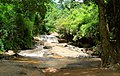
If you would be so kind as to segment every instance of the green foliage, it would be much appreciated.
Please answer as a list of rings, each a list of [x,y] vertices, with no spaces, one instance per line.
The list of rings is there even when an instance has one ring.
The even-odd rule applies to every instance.
[[[17,40],[13,42],[18,42],[16,43],[20,46],[18,47],[16,47],[22,49],[31,48],[32,44],[32,40],[33,34],[32,35],[33,27],[33,22],[29,20],[31,19],[27,18],[24,18],[23,15],[19,14],[18,13],[16,21],[17,31],[18,35],[17,33],[16,38],[15,40]]]
[[[0,15],[0,20],[1,20],[0,24],[1,22],[0,26],[1,24],[0,29],[0,36],[1,34],[0,39],[0,50],[4,50],[5,45],[3,44],[7,41],[5,39],[9,36],[7,35],[12,35],[13,31],[13,28],[16,26],[12,23],[14,23],[15,13],[13,10],[13,8],[14,6],[10,4],[11,5],[5,4],[4,6],[1,2],[0,7],[0,12],[1,10]]]
[[[81,20],[79,25],[80,27],[79,31],[78,32],[79,37],[86,37],[84,36],[90,37],[95,36],[98,32],[98,26],[97,28],[98,22],[98,11],[96,10],[98,10],[96,5],[95,5],[91,3],[89,7],[88,6],[83,4],[83,6],[84,7],[80,8],[81,12],[82,15],[80,16]]]
[[[97,31],[97,25],[98,21],[97,16],[98,16],[97,7],[96,5],[92,3],[88,4],[80,4],[72,1],[68,2],[65,2],[62,7],[64,8],[61,8],[61,5],[53,2],[45,3],[48,1],[42,0],[1,0],[0,3],[0,44],[0,50],[14,49],[14,50],[31,48],[32,46],[32,38],[34,35],[43,34],[56,31],[60,33],[62,36],[67,38],[67,37],[71,36],[72,40],[76,40],[84,36],[91,36],[96,35]]]
[[[60,15],[61,12],[62,11],[58,9],[58,5],[52,2],[46,5],[47,7],[47,12],[45,18],[45,23],[46,21],[45,25],[46,29],[48,32],[52,32],[56,31],[55,28],[55,23],[56,19],[58,19]]]
[[[0,0],[0,21],[1,19],[0,24],[0,50],[4,50],[13,49],[13,50],[24,49],[32,48],[33,43],[32,40],[33,36],[37,33],[37,34],[41,33],[43,29],[40,28],[42,28],[45,26],[42,26],[44,21],[43,20],[45,16],[46,10],[45,2],[47,1],[41,0],[26,0],[28,1],[24,0]],[[39,17],[36,20],[36,18],[38,15]],[[39,29],[37,29],[38,27]],[[36,31],[37,30],[39,31]]]
[[[69,36],[75,37],[72,39],[75,40],[76,42],[76,40],[81,38],[82,37],[89,37],[96,36],[98,33],[98,26],[97,28],[98,22],[98,10],[97,5],[94,5],[96,4],[90,2],[88,5],[88,3],[86,4],[82,4],[71,2],[70,5],[71,3],[71,7],[69,9],[66,7],[63,9],[61,9],[60,5],[56,4],[51,4],[51,8],[49,12],[47,14],[46,18],[47,22],[46,25],[48,26],[55,27],[53,28],[57,30],[56,31],[60,33],[62,37],[63,36],[64,37],[68,35]],[[64,4],[67,5],[67,4],[68,3]],[[69,3],[68,4],[69,6]]]

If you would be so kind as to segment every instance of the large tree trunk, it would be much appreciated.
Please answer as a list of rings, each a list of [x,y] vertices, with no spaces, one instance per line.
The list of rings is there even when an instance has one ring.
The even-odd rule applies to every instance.
[[[107,15],[108,23],[111,28],[111,29],[115,28],[114,32],[114,34],[112,30],[113,36],[114,37],[116,38],[112,38],[116,40],[114,43],[113,45],[112,43],[113,50],[112,48],[111,54],[112,62],[113,64],[120,63],[120,34],[119,36],[120,32],[120,0],[109,0],[107,6]]]
[[[104,0],[98,0],[99,16],[99,29],[101,42],[102,48],[102,52],[101,56],[102,62],[102,66],[105,67],[109,64],[110,51],[110,47],[109,36],[107,29],[107,25],[105,15],[106,12],[104,11],[106,11],[105,8]]]
[[[115,0],[113,1],[114,15],[114,25],[116,29],[116,55],[114,61],[117,62],[115,63],[120,62],[120,0]],[[111,0],[111,1],[112,1],[113,0]]]

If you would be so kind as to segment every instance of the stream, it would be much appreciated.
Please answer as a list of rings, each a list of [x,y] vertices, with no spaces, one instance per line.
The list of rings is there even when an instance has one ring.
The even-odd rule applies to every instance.
[[[76,48],[72,46],[68,47],[63,47],[63,43],[61,47],[61,44],[50,44],[50,46],[52,46],[52,48],[46,49],[43,48],[43,46],[38,46],[37,48],[30,50],[23,50],[19,53],[17,53],[21,56],[16,58],[16,57],[9,60],[2,60],[0,64],[1,68],[0,70],[1,75],[0,76],[102,76],[120,76],[120,72],[115,70],[113,70],[106,68],[101,68],[101,59],[97,57],[92,56],[89,54],[79,50],[79,52],[77,47],[77,50],[71,50]],[[10,70],[2,71],[2,70],[7,68],[8,66]],[[14,71],[16,73],[11,73]],[[4,73],[7,72],[8,74]],[[4,64],[4,68],[3,66]],[[17,71],[16,69],[17,67]],[[34,72],[33,70],[34,68]],[[11,67],[12,66],[14,67]]]
[[[25,52],[25,51],[20,54],[23,54],[25,56],[26,60],[25,60],[21,58],[14,60],[17,61],[21,61],[21,60],[26,63],[26,61],[30,62],[31,64],[35,64],[35,67],[42,69],[46,76],[102,76],[100,75],[105,76],[120,76],[120,75],[119,71],[115,71],[105,68],[101,68],[101,59],[97,57],[92,57],[86,53],[84,53],[81,51],[80,50],[76,52],[76,50],[70,50],[72,49],[68,47],[64,47],[63,48],[64,44],[52,44],[52,47],[54,48],[46,49],[41,49],[41,47],[40,47],[36,49],[34,49],[34,52],[29,50],[27,51]],[[30,56],[31,52],[33,54],[35,54]],[[25,54],[27,52],[30,55]],[[71,55],[67,55],[69,54],[71,53]],[[42,52],[38,51],[41,50]],[[40,56],[37,56],[38,55]]]

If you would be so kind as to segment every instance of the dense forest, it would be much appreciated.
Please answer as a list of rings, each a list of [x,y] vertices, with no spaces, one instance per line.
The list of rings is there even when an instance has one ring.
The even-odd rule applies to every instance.
[[[11,49],[17,52],[17,50],[24,49],[29,49],[33,47],[34,45],[33,37],[42,34],[50,34],[51,32],[55,32],[59,33],[61,39],[62,38],[63,38],[67,40],[67,42],[72,42],[76,43],[76,45],[80,47],[80,42],[82,38],[85,38],[89,40],[91,44],[89,45],[95,46],[99,45],[102,49],[99,51],[101,52],[102,66],[105,67],[111,64],[119,64],[120,58],[120,34],[119,36],[120,30],[120,25],[119,27],[120,19],[120,13],[119,15],[120,9],[120,1],[118,0],[85,0],[82,2],[77,1],[79,0],[0,0],[0,51],[8,50]]]

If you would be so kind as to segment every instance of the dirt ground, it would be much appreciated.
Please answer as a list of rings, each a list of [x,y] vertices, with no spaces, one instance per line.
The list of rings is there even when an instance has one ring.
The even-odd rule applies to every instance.
[[[120,76],[120,72],[119,71],[115,71],[107,69],[97,68],[79,68],[75,69],[76,68],[72,69],[61,69],[58,71],[54,73],[46,73],[46,76]]]

